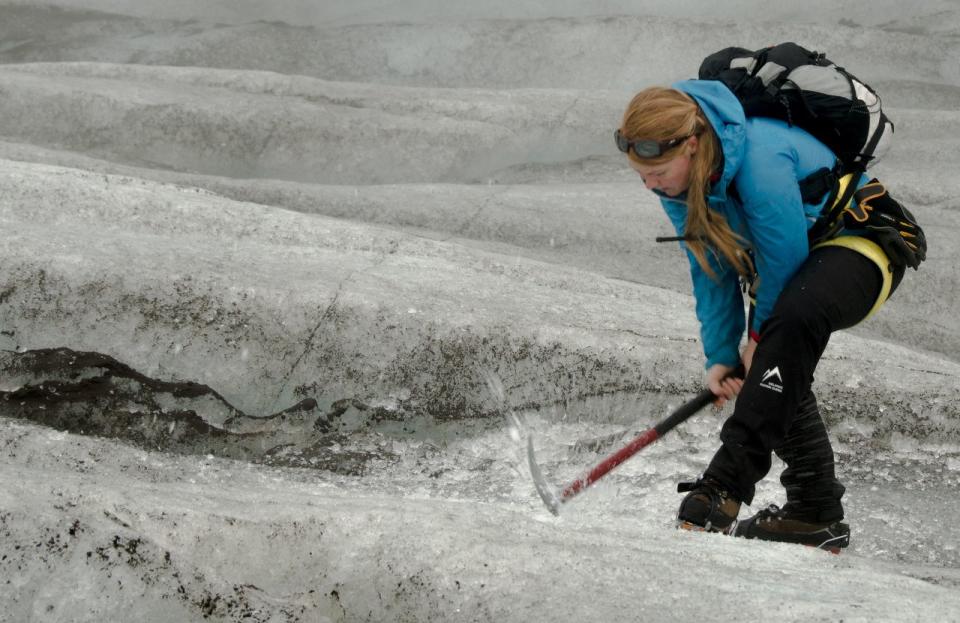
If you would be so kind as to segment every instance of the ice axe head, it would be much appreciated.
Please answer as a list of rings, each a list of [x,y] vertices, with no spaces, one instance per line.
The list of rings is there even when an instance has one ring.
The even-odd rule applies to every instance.
[[[558,494],[556,489],[547,482],[535,459],[533,440],[532,435],[528,437],[528,461],[531,474],[537,491],[550,512],[555,516],[559,516],[559,509],[562,502]]]

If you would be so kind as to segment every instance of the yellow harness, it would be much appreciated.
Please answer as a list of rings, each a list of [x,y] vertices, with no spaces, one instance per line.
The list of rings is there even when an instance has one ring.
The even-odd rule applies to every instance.
[[[893,281],[893,267],[887,255],[878,244],[864,237],[853,235],[843,235],[826,240],[815,245],[813,249],[829,246],[837,246],[847,248],[857,252],[869,259],[877,266],[881,273],[883,279],[881,290],[875,303],[864,320],[873,315],[889,297]],[[854,174],[849,174],[842,177],[839,182],[840,187],[836,197],[842,197],[847,187],[852,181]]]

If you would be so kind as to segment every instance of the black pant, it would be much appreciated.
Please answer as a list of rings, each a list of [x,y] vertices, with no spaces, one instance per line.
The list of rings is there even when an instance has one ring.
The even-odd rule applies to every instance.
[[[771,468],[771,452],[775,452],[788,465],[780,477],[787,494],[787,508],[792,516],[809,521],[832,521],[844,517],[840,500],[845,489],[835,477],[833,451],[811,387],[815,369],[833,331],[851,327],[863,319],[874,305],[882,287],[882,277],[877,266],[863,255],[846,248],[830,246],[814,250],[781,294],[770,317],[763,324],[751,367],[735,405],[734,412],[724,425],[720,436],[723,443],[704,474],[718,480],[743,502],[750,505],[755,493],[755,486]]]

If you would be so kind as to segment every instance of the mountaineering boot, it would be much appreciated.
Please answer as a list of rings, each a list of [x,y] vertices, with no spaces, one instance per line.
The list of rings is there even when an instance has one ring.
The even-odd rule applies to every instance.
[[[678,528],[697,531],[726,532],[736,519],[740,508],[740,501],[731,495],[723,485],[713,478],[706,477],[693,482],[679,483],[677,489],[678,493],[689,492],[682,502],[678,511],[677,524]]]
[[[731,531],[734,537],[801,544],[826,550],[836,554],[849,545],[849,525],[840,521],[826,522],[811,522],[793,517],[787,512],[775,505],[771,505],[753,516],[737,523]]]

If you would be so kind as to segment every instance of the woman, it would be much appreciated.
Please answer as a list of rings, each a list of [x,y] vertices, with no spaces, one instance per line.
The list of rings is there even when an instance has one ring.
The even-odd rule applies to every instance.
[[[833,452],[811,388],[814,370],[832,332],[855,325],[871,313],[887,298],[903,275],[904,265],[893,266],[877,244],[847,231],[812,250],[807,235],[829,198],[825,196],[804,203],[800,182],[836,164],[835,154],[805,131],[774,119],[746,116],[736,98],[721,82],[694,80],[676,83],[673,88],[653,87],[642,91],[630,102],[616,136],[618,147],[661,202],[688,254],[706,362],[706,382],[721,404],[739,395],[733,413],[721,429],[721,446],[698,482],[680,484],[678,491],[688,493],[679,507],[678,526],[748,537],[802,543],[836,550],[850,541],[841,500],[845,488],[835,477]],[[780,480],[786,489],[786,505],[773,506],[737,523],[741,503],[751,504],[757,484],[769,470],[773,451],[787,464]],[[883,193],[870,193],[863,175],[844,179],[861,189],[854,203],[882,198],[899,206]],[[749,284],[752,297],[746,347],[738,351],[746,323],[740,283]],[[743,380],[730,375],[741,361],[746,371]]]

